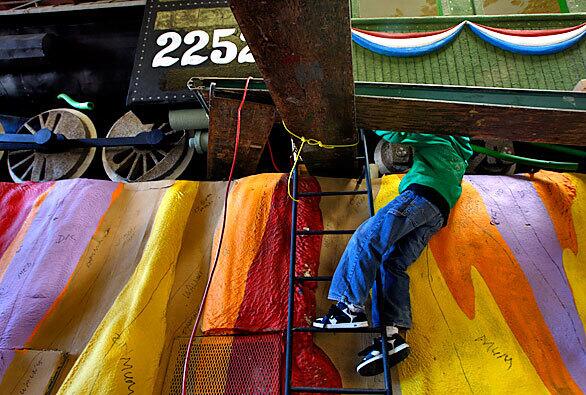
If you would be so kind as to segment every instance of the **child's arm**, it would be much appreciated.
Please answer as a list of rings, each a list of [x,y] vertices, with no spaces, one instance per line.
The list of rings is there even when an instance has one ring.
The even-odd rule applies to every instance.
[[[426,143],[430,136],[433,137],[433,135],[427,134],[408,133],[402,132],[395,132],[380,130],[375,130],[376,134],[392,144],[404,144],[414,146]]]

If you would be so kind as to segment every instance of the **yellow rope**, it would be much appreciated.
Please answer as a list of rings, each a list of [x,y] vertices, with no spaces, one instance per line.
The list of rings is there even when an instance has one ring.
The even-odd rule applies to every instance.
[[[289,173],[288,180],[287,189],[288,195],[293,201],[298,202],[298,200],[293,197],[291,193],[290,188],[291,180],[293,172],[297,165],[298,160],[300,156],[301,150],[302,149],[304,144],[305,144],[305,140],[304,142],[303,139],[298,153],[293,152],[295,153],[294,154],[295,159],[292,167]]]
[[[296,167],[302,151],[304,145],[307,144],[311,146],[318,146],[325,149],[344,148],[353,147],[359,145],[359,140],[355,143],[350,144],[336,145],[330,144],[326,144],[319,140],[311,138],[307,138],[303,136],[300,136],[290,131],[286,126],[284,121],[282,121],[283,126],[288,133],[302,142],[297,153],[294,152],[294,162],[292,167],[289,173],[287,189],[288,195],[293,201],[297,202],[299,201],[292,196],[290,189],[291,180],[293,172]]]

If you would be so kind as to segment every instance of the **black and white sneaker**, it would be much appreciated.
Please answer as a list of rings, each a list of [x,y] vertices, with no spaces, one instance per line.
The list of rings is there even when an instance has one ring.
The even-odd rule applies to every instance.
[[[322,317],[317,319],[313,322],[313,326],[319,328],[359,328],[368,327],[368,323],[366,315],[364,312],[352,312],[346,304],[342,302],[338,302],[337,304],[331,306],[327,314]]]
[[[372,345],[361,351],[358,355],[363,357],[362,359],[356,368],[357,373],[363,376],[374,376],[384,372],[382,356],[382,347],[381,338],[376,338]],[[395,334],[388,338],[388,344],[389,366],[394,366],[405,359],[406,359],[410,352],[410,347],[399,334]]]

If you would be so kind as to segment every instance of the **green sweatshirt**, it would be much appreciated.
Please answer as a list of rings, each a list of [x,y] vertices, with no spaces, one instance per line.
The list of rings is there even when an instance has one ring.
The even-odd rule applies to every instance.
[[[411,145],[414,150],[414,158],[412,167],[404,177],[399,186],[399,193],[403,192],[410,184],[418,184],[432,188],[442,195],[451,208],[455,205],[462,192],[461,182],[472,152],[469,137],[457,137],[426,134],[391,132],[378,130],[374,132],[391,143]]]

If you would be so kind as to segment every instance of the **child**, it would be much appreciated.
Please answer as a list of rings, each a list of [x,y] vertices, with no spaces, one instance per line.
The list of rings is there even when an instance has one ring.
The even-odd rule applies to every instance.
[[[411,145],[414,149],[413,165],[399,185],[399,195],[360,226],[350,240],[333,276],[328,298],[337,301],[323,317],[317,319],[312,325],[319,328],[359,328],[368,326],[364,305],[372,288],[372,318],[375,328],[385,324],[388,338],[389,361],[392,366],[404,360],[409,354],[409,346],[399,332],[411,328],[411,313],[409,293],[409,278],[406,272],[407,267],[417,259],[433,234],[446,225],[450,210],[461,195],[461,181],[472,153],[468,138],[422,134],[375,131],[378,135],[390,142]],[[381,338],[374,340],[373,344],[358,354],[363,357],[356,368],[359,375],[370,376],[382,373]],[[381,272],[381,291],[374,283],[379,268]],[[382,304],[379,317],[379,291]]]

